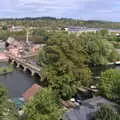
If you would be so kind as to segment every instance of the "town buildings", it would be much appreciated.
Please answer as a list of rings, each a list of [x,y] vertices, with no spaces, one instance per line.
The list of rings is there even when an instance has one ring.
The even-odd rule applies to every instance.
[[[69,27],[64,28],[64,30],[70,33],[75,33],[76,31],[76,33],[89,32],[96,32],[102,29],[97,28],[93,28],[83,27],[77,27],[71,26]]]
[[[6,47],[9,53],[10,54],[16,57],[20,57],[25,56],[32,54],[36,54],[42,47],[43,45],[38,44],[34,44],[31,42],[18,41],[11,37],[10,36],[6,42]]]
[[[8,25],[8,28],[9,32],[19,32],[24,30],[24,27],[22,26],[20,26]]]
[[[113,33],[116,34],[117,36],[120,35],[120,29],[116,29],[106,28],[94,28],[82,27],[76,26],[78,27],[74,26],[68,26],[70,27],[66,27],[63,29],[69,33],[78,33],[79,34],[85,32],[95,32],[95,34],[98,30],[99,31],[103,29],[107,29],[110,35],[111,34]]]

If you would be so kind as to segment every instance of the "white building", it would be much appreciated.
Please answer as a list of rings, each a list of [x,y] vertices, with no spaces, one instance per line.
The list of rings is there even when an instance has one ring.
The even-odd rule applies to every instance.
[[[64,29],[64,30],[70,33],[76,33],[89,32],[96,32],[102,30],[98,28],[94,28],[80,27],[67,27],[65,28]]]

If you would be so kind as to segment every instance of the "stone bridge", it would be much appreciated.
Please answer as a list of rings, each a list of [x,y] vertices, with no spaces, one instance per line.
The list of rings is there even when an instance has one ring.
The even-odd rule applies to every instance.
[[[30,63],[28,63],[26,59],[16,57],[11,55],[6,55],[8,56],[10,61],[11,61],[12,64],[15,64],[16,62],[16,66],[17,68],[22,67],[23,69],[23,71],[25,71],[29,70],[30,71],[32,76],[34,76],[36,74],[40,76],[40,67],[39,67],[36,65],[34,65]]]

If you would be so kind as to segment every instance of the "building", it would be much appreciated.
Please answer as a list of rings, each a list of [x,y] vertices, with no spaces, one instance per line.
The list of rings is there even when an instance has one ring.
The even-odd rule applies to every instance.
[[[22,95],[23,98],[25,102],[29,100],[38,92],[39,92],[39,91],[41,88],[42,87],[37,84],[33,84],[35,85],[32,85],[32,87],[27,89]]]
[[[40,45],[34,45],[32,48],[32,52],[35,53],[39,51],[40,47]]]
[[[35,53],[40,52],[38,51],[42,50],[45,45],[46,44],[34,44],[31,49],[32,52]]]
[[[0,54],[0,62],[8,61],[8,57],[2,52]]]
[[[18,32],[23,31],[24,27],[20,26],[8,25],[8,28],[9,32]]]
[[[103,29],[107,29],[110,35],[111,34],[115,34],[120,36],[120,29],[104,28],[93,28],[83,27],[79,27],[72,26],[64,28],[64,30],[70,33],[76,33],[89,32],[95,32],[99,31]]]
[[[116,34],[116,36],[120,36],[120,29],[108,29],[110,35],[111,34]]]
[[[23,31],[24,28],[21,26],[12,26],[12,31],[14,32],[18,32]]]
[[[19,50],[16,48],[13,48],[9,49],[9,54],[13,55],[13,56],[17,57],[21,54],[19,54]]]
[[[15,105],[15,107],[19,110],[21,110],[23,108],[24,104],[24,99],[22,98],[13,98],[12,101]]]
[[[102,30],[99,28],[93,28],[81,27],[77,27],[71,26],[73,27],[68,27],[64,28],[64,30],[70,33],[76,33],[89,32],[96,32]]]
[[[90,119],[95,112],[99,109],[102,104],[107,104],[116,105],[114,104],[110,101],[104,98],[99,96],[100,97],[95,97],[91,99],[86,100],[78,107],[73,108],[68,111],[64,114],[63,120],[90,120]]]

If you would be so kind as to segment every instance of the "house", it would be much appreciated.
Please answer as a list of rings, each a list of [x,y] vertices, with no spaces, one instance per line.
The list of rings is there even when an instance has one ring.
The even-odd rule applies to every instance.
[[[94,113],[100,108],[101,104],[109,104],[114,105],[112,102],[100,96],[96,97],[95,97],[91,99],[86,100],[79,106],[71,109],[64,114],[63,119],[64,120],[88,120],[92,117],[93,113]]]
[[[0,52],[0,62],[8,61],[8,57],[2,52]]]
[[[19,52],[17,48],[13,48],[9,50],[9,54],[14,55],[12,56],[18,57],[19,56]]]
[[[40,47],[40,45],[34,45],[32,48],[32,52],[35,53],[39,51]]]
[[[116,36],[120,35],[120,29],[110,29],[109,27],[108,32],[109,30],[109,34],[115,34]]]
[[[33,86],[29,88],[22,94],[22,96],[25,102],[29,100],[38,92],[39,92],[39,91],[41,88],[42,87],[37,84],[33,84],[35,85],[31,85]]]
[[[20,26],[12,26],[12,31],[14,32],[18,32],[23,31],[24,27]]]
[[[24,104],[24,99],[22,98],[13,98],[12,101],[15,105],[15,107],[19,110],[21,110],[23,108]]]

